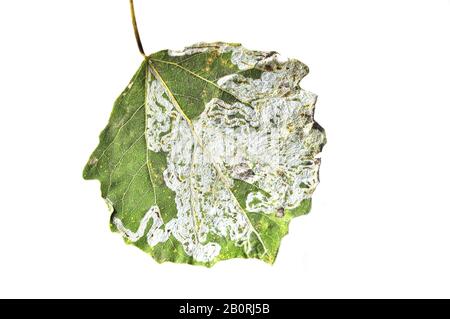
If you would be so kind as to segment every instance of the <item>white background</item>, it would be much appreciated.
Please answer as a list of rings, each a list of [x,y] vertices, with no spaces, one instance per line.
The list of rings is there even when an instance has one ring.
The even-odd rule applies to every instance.
[[[311,72],[303,81],[303,87],[319,95],[316,119],[327,130],[328,142],[324,150],[320,184],[314,196],[312,213],[292,221],[289,235],[283,240],[276,264],[271,266],[257,260],[233,260],[219,263],[211,269],[186,265],[159,264],[133,246],[125,245],[119,235],[109,232],[109,212],[101,198],[98,181],[82,181],[82,168],[97,144],[99,133],[106,124],[113,103],[141,62],[134,38],[127,0],[29,1],[1,1],[0,8],[0,128],[1,144],[0,177],[0,297],[145,297],[149,298],[246,297],[250,298],[343,297],[450,297],[450,128],[450,2],[446,0],[424,1],[290,1],[286,0],[162,1],[136,0],[137,17],[147,53],[167,48],[177,49],[199,41],[221,41],[240,42],[250,49],[276,50],[286,56],[298,58],[310,67]]]

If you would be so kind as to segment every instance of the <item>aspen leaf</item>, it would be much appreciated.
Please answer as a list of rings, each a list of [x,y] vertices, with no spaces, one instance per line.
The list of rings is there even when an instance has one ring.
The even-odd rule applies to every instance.
[[[121,234],[127,242],[135,245],[152,256],[158,263],[166,261],[210,266],[221,260],[233,258],[258,258],[270,263],[274,262],[282,239],[287,233],[290,219],[310,212],[311,196],[317,186],[320,161],[319,155],[326,141],[324,130],[313,120],[316,95],[301,88],[300,81],[308,72],[307,66],[297,60],[283,59],[275,52],[263,52],[247,50],[239,44],[217,43],[199,43],[181,51],[165,50],[147,56],[127,87],[115,102],[109,122],[100,135],[100,143],[91,156],[84,170],[84,179],[98,179],[101,184],[101,194],[111,210],[111,229]]]

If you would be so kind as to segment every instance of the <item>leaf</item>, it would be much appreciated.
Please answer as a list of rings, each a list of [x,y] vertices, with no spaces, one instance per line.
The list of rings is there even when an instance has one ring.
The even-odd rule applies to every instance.
[[[294,217],[308,213],[311,206],[311,196],[318,183],[319,155],[325,143],[325,132],[313,119],[316,96],[300,88],[299,82],[308,72],[307,66],[296,60],[282,60],[277,53],[250,51],[237,44],[215,43],[201,43],[178,51],[160,51],[146,58],[125,90],[116,101],[108,124],[100,136],[100,143],[91,156],[84,170],[84,179],[98,179],[101,183],[101,192],[111,210],[111,229],[121,233],[127,242],[135,245],[152,256],[158,263],[166,261],[210,266],[221,260],[239,257],[261,259],[269,263],[274,263],[282,237],[287,234],[290,220]]]

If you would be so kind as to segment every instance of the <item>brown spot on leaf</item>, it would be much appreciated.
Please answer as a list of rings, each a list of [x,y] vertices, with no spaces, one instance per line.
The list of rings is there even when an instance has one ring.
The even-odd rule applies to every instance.
[[[281,207],[277,209],[276,213],[276,217],[280,218],[284,217],[285,213],[285,211],[283,207]]]
[[[98,160],[96,157],[92,157],[89,161],[89,165],[93,165],[97,164]]]

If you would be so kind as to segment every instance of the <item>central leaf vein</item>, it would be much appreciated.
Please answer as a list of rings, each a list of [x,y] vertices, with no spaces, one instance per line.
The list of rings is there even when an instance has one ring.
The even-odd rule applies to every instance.
[[[161,83],[165,90],[169,98],[173,104],[176,109],[187,123],[196,144],[200,146],[204,154],[210,159],[212,159],[211,155],[202,142],[200,137],[197,134],[190,119],[187,116],[183,110],[172,92],[150,59],[149,60],[149,65],[151,72],[156,79]],[[251,230],[256,236],[258,240],[261,244],[264,250],[264,254],[262,255],[268,254],[268,251],[263,240],[260,235],[256,230],[253,225],[246,212],[242,207],[232,191],[230,186],[222,171],[213,160],[210,161],[224,185],[226,190],[230,193],[232,198],[236,205],[241,211],[249,226]],[[194,76],[199,77],[199,76],[189,70],[174,63],[169,62],[161,60],[153,59],[156,61],[160,61],[166,63],[175,65],[184,69]],[[201,77],[205,81],[209,82],[216,86],[216,85],[208,80]]]

